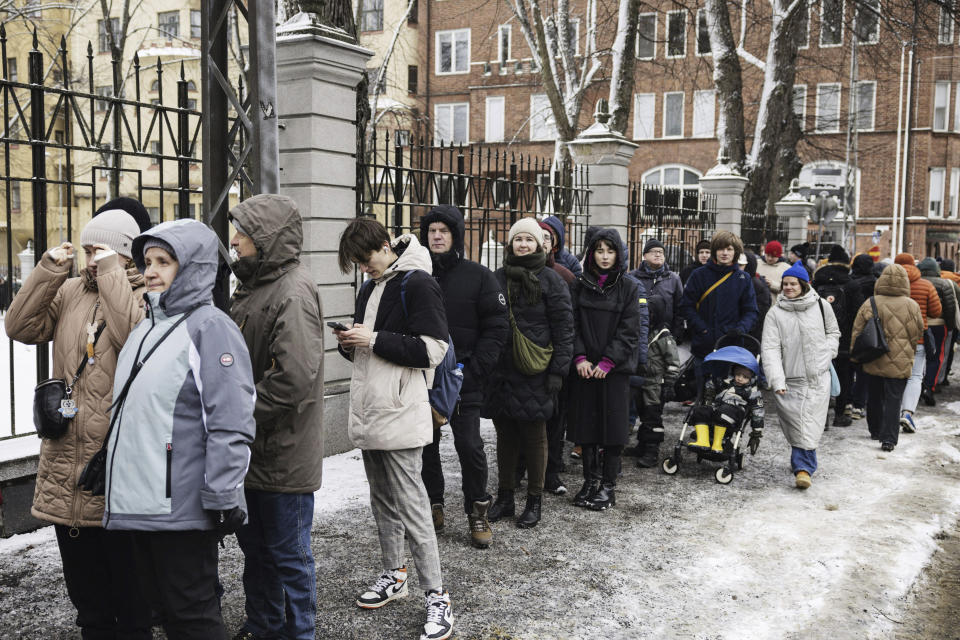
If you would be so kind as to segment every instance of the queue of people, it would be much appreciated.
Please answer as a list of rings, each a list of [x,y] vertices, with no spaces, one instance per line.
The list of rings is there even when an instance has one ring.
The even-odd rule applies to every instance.
[[[350,324],[330,323],[340,354],[352,363],[347,434],[362,455],[380,547],[380,574],[358,589],[356,607],[375,610],[410,594],[405,550],[409,543],[426,612],[421,640],[443,640],[454,632],[453,603],[444,581],[437,532],[445,528],[445,482],[439,451],[441,424],[448,421],[463,477],[460,488],[472,546],[483,550],[495,542],[491,523],[511,521],[520,529],[534,529],[544,517],[543,491],[563,495],[564,441],[578,445],[584,481],[571,503],[598,513],[614,507],[624,456],[635,457],[638,467],[656,466],[665,431],[663,412],[682,368],[677,343],[689,340],[695,372],[711,406],[696,407],[693,447],[721,453],[742,421],[751,421],[750,452],[757,453],[764,426],[763,388],[769,389],[787,442],[795,487],[810,488],[832,396],[835,427],[863,417],[884,451],[894,451],[901,431],[914,432],[916,406],[945,386],[960,323],[960,278],[951,262],[900,255],[879,273],[870,256],[849,257],[837,246],[812,274],[798,245],[789,264],[778,241],[766,244],[762,259],[746,250],[737,236],[724,230],[697,244],[697,262],[679,276],[671,270],[662,241],[647,240],[639,268],[629,272],[627,247],[616,230],[592,226],[579,260],[567,249],[564,220],[521,218],[508,231],[503,265],[494,272],[466,258],[463,213],[443,204],[421,216],[419,233],[394,238],[373,218],[351,220],[339,241],[340,270],[364,272]],[[79,248],[65,242],[44,254],[4,317],[8,336],[30,344],[53,342],[53,374],[69,381],[75,410],[64,436],[42,442],[33,515],[55,524],[65,581],[83,637],[149,638],[156,623],[172,638],[228,638],[220,610],[217,543],[235,533],[244,558],[245,620],[234,639],[313,638],[317,612],[316,569],[310,543],[314,496],[322,480],[324,319],[320,294],[301,258],[302,219],[291,198],[258,194],[230,210],[236,287],[225,313],[214,304],[219,240],[204,224],[185,219],[152,227],[141,203],[125,197],[106,203],[82,231]],[[720,379],[702,365],[719,340],[756,335],[760,361],[732,365]],[[429,394],[451,351],[463,382],[454,414],[439,422]],[[857,363],[857,340],[877,319],[889,350],[877,358]],[[492,495],[479,420],[491,417],[496,431],[497,491]],[[80,248],[88,259],[78,277],[70,277]],[[526,497],[518,510],[516,493],[526,475]],[[638,418],[637,446],[626,446]]]

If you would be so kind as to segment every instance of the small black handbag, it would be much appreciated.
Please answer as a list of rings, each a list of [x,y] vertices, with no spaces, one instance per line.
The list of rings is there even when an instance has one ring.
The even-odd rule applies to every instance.
[[[87,365],[88,359],[85,355],[81,363],[69,385],[61,378],[51,378],[36,385],[33,406],[33,416],[35,428],[39,437],[46,439],[59,439],[67,432],[70,422],[78,410],[76,403],[72,398],[73,388]],[[104,323],[98,329],[95,335],[93,344],[95,345],[106,325]]]
[[[874,296],[870,297],[870,302],[874,316],[867,321],[852,347],[850,355],[851,359],[861,364],[871,362],[889,352],[889,346],[886,340],[882,324],[880,320]]]

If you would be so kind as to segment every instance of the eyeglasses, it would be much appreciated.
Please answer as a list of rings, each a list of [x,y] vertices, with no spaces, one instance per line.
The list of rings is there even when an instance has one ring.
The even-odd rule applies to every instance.
[[[646,253],[655,256],[664,256],[665,252],[661,249],[655,249],[651,250]]]

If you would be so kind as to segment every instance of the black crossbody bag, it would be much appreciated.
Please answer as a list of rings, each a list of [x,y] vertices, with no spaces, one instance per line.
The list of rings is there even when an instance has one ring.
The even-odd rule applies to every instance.
[[[65,435],[72,419],[76,414],[78,410],[76,403],[72,398],[73,389],[85,368],[88,361],[88,356],[84,355],[81,363],[69,384],[63,378],[52,378],[41,382],[35,387],[33,407],[33,418],[36,431],[38,436],[44,439],[59,439]],[[93,343],[94,347],[107,323],[103,323],[96,332]]]

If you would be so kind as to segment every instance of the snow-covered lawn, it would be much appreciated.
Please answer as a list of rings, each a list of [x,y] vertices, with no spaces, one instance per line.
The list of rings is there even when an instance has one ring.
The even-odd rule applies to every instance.
[[[36,384],[36,347],[9,340],[5,333],[3,322],[3,314],[0,314],[0,438],[10,435],[13,423],[11,415],[11,395],[10,382],[12,374],[14,388],[16,430],[17,434],[34,432],[32,413],[33,391]],[[0,460],[9,458],[0,444]],[[12,360],[14,365],[11,370],[11,343],[12,345]]]

